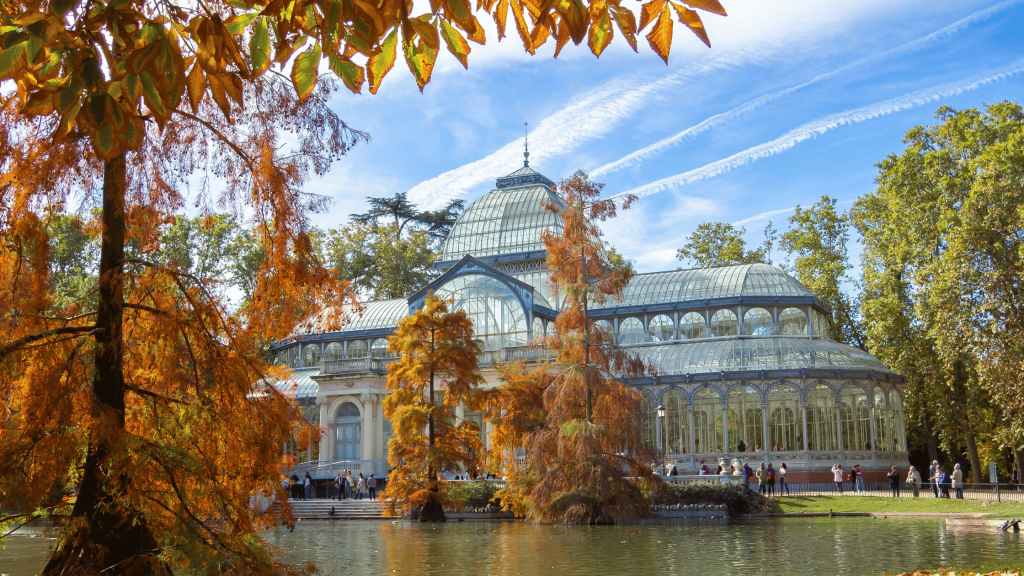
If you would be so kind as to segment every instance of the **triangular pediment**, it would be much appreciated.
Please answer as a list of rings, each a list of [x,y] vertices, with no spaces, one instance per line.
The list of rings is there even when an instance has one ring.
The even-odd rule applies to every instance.
[[[437,290],[451,280],[458,277],[471,274],[477,274],[487,276],[498,280],[505,284],[517,294],[525,310],[532,310],[534,289],[533,287],[519,280],[471,255],[465,255],[441,275],[409,297],[409,314],[413,314],[416,310],[421,309],[428,294]]]

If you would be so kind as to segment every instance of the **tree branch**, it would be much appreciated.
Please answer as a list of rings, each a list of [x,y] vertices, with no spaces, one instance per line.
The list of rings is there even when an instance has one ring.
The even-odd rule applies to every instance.
[[[48,330],[27,336],[2,346],[0,346],[0,359],[11,353],[23,348],[32,343],[55,335],[76,334],[90,333],[97,328],[93,325],[85,326],[65,327]]]

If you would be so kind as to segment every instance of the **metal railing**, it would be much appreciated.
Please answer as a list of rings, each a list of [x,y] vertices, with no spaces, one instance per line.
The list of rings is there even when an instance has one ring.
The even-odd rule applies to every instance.
[[[535,361],[549,358],[554,355],[551,350],[544,348],[523,346],[517,347],[508,347],[502,349],[504,361],[509,362],[520,360]]]
[[[351,471],[354,476],[362,473],[365,477],[372,473],[379,477],[385,475],[387,471],[387,459],[377,460],[344,460],[322,461],[311,461],[297,464],[291,471],[285,472],[289,475],[295,474],[302,478],[307,471],[313,478],[328,478],[332,479],[340,472],[345,470]]]
[[[322,375],[333,375],[349,373],[370,372],[381,375],[387,373],[387,366],[397,360],[393,358],[375,358],[367,357],[356,359],[326,360],[320,362]]]
[[[841,490],[835,482],[813,483],[787,482],[783,484],[777,482],[766,485],[764,492],[768,495],[777,497],[794,496],[839,496],[856,497],[860,496],[893,497],[893,492],[888,482],[866,482],[858,486],[849,482],[843,482]],[[963,500],[998,502],[1024,502],[1024,485],[978,483],[978,484],[967,483],[962,490]],[[677,476],[662,478],[667,482],[677,484],[686,484],[694,482],[722,483],[722,479],[728,479],[732,483],[742,483],[742,478],[731,476]],[[902,481],[899,485],[899,498],[913,498],[913,486]],[[919,488],[919,498],[937,498],[931,484],[922,484]],[[957,499],[957,490],[948,485],[945,493],[940,487],[937,491],[941,498],[947,491],[950,499]],[[748,485],[751,490],[761,491],[756,478],[751,477]]]

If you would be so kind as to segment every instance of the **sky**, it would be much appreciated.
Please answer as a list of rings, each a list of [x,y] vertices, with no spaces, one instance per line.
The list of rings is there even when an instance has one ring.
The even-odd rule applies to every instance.
[[[530,57],[514,34],[498,43],[492,22],[486,46],[472,45],[468,71],[445,51],[422,95],[401,60],[384,80],[377,95],[339,91],[331,106],[347,124],[370,133],[372,140],[338,161],[325,177],[308,182],[308,190],[333,197],[333,208],[313,218],[318,227],[338,227],[366,207],[365,198],[405,193],[422,208],[435,208],[454,198],[473,201],[494,187],[494,180],[522,166],[524,123],[529,123],[530,166],[557,182],[582,168],[611,195],[633,193],[642,199],[603,227],[606,240],[644,272],[690,267],[676,259],[676,252],[696,226],[705,221],[726,221],[745,228],[748,243],[759,244],[768,221],[783,232],[795,205],[809,206],[827,194],[848,210],[855,199],[875,189],[876,163],[903,150],[902,135],[913,126],[934,123],[938,107],[971,108],[1004,100],[1021,101],[1024,78],[1024,1],[850,0],[721,0],[729,16],[701,13],[712,42],[710,50],[678,22],[668,66],[640,39],[637,54],[618,36],[599,60],[584,46],[567,46],[556,60],[549,45]]]

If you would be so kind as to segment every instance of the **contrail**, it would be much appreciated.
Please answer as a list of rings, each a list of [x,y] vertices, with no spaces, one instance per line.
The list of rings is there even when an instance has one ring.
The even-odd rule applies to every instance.
[[[811,85],[836,76],[846,71],[872,61],[914,51],[934,42],[945,38],[976,22],[984,20],[1024,0],[1007,0],[1001,3],[974,13],[927,35],[878,54],[865,57],[795,86],[763,95],[722,113],[712,116],[701,122],[614,161],[605,164],[589,172],[591,177],[610,174],[635,166],[643,161],[698,135],[775,100]]]
[[[786,208],[768,211],[748,217],[733,223],[734,226],[743,226],[750,223],[760,221],[774,216],[791,212],[795,210],[795,207]]]
[[[840,126],[857,123],[921,105],[942,98],[962,93],[1010,77],[1024,70],[1024,58],[1008,66],[983,76],[976,76],[968,79],[914,92],[882,102],[827,116],[802,125],[773,140],[748,149],[723,159],[689,171],[655,181],[624,192],[618,195],[634,194],[641,197],[648,196],[664,190],[710,178],[755,161],[787,150],[804,141],[815,137]]]

